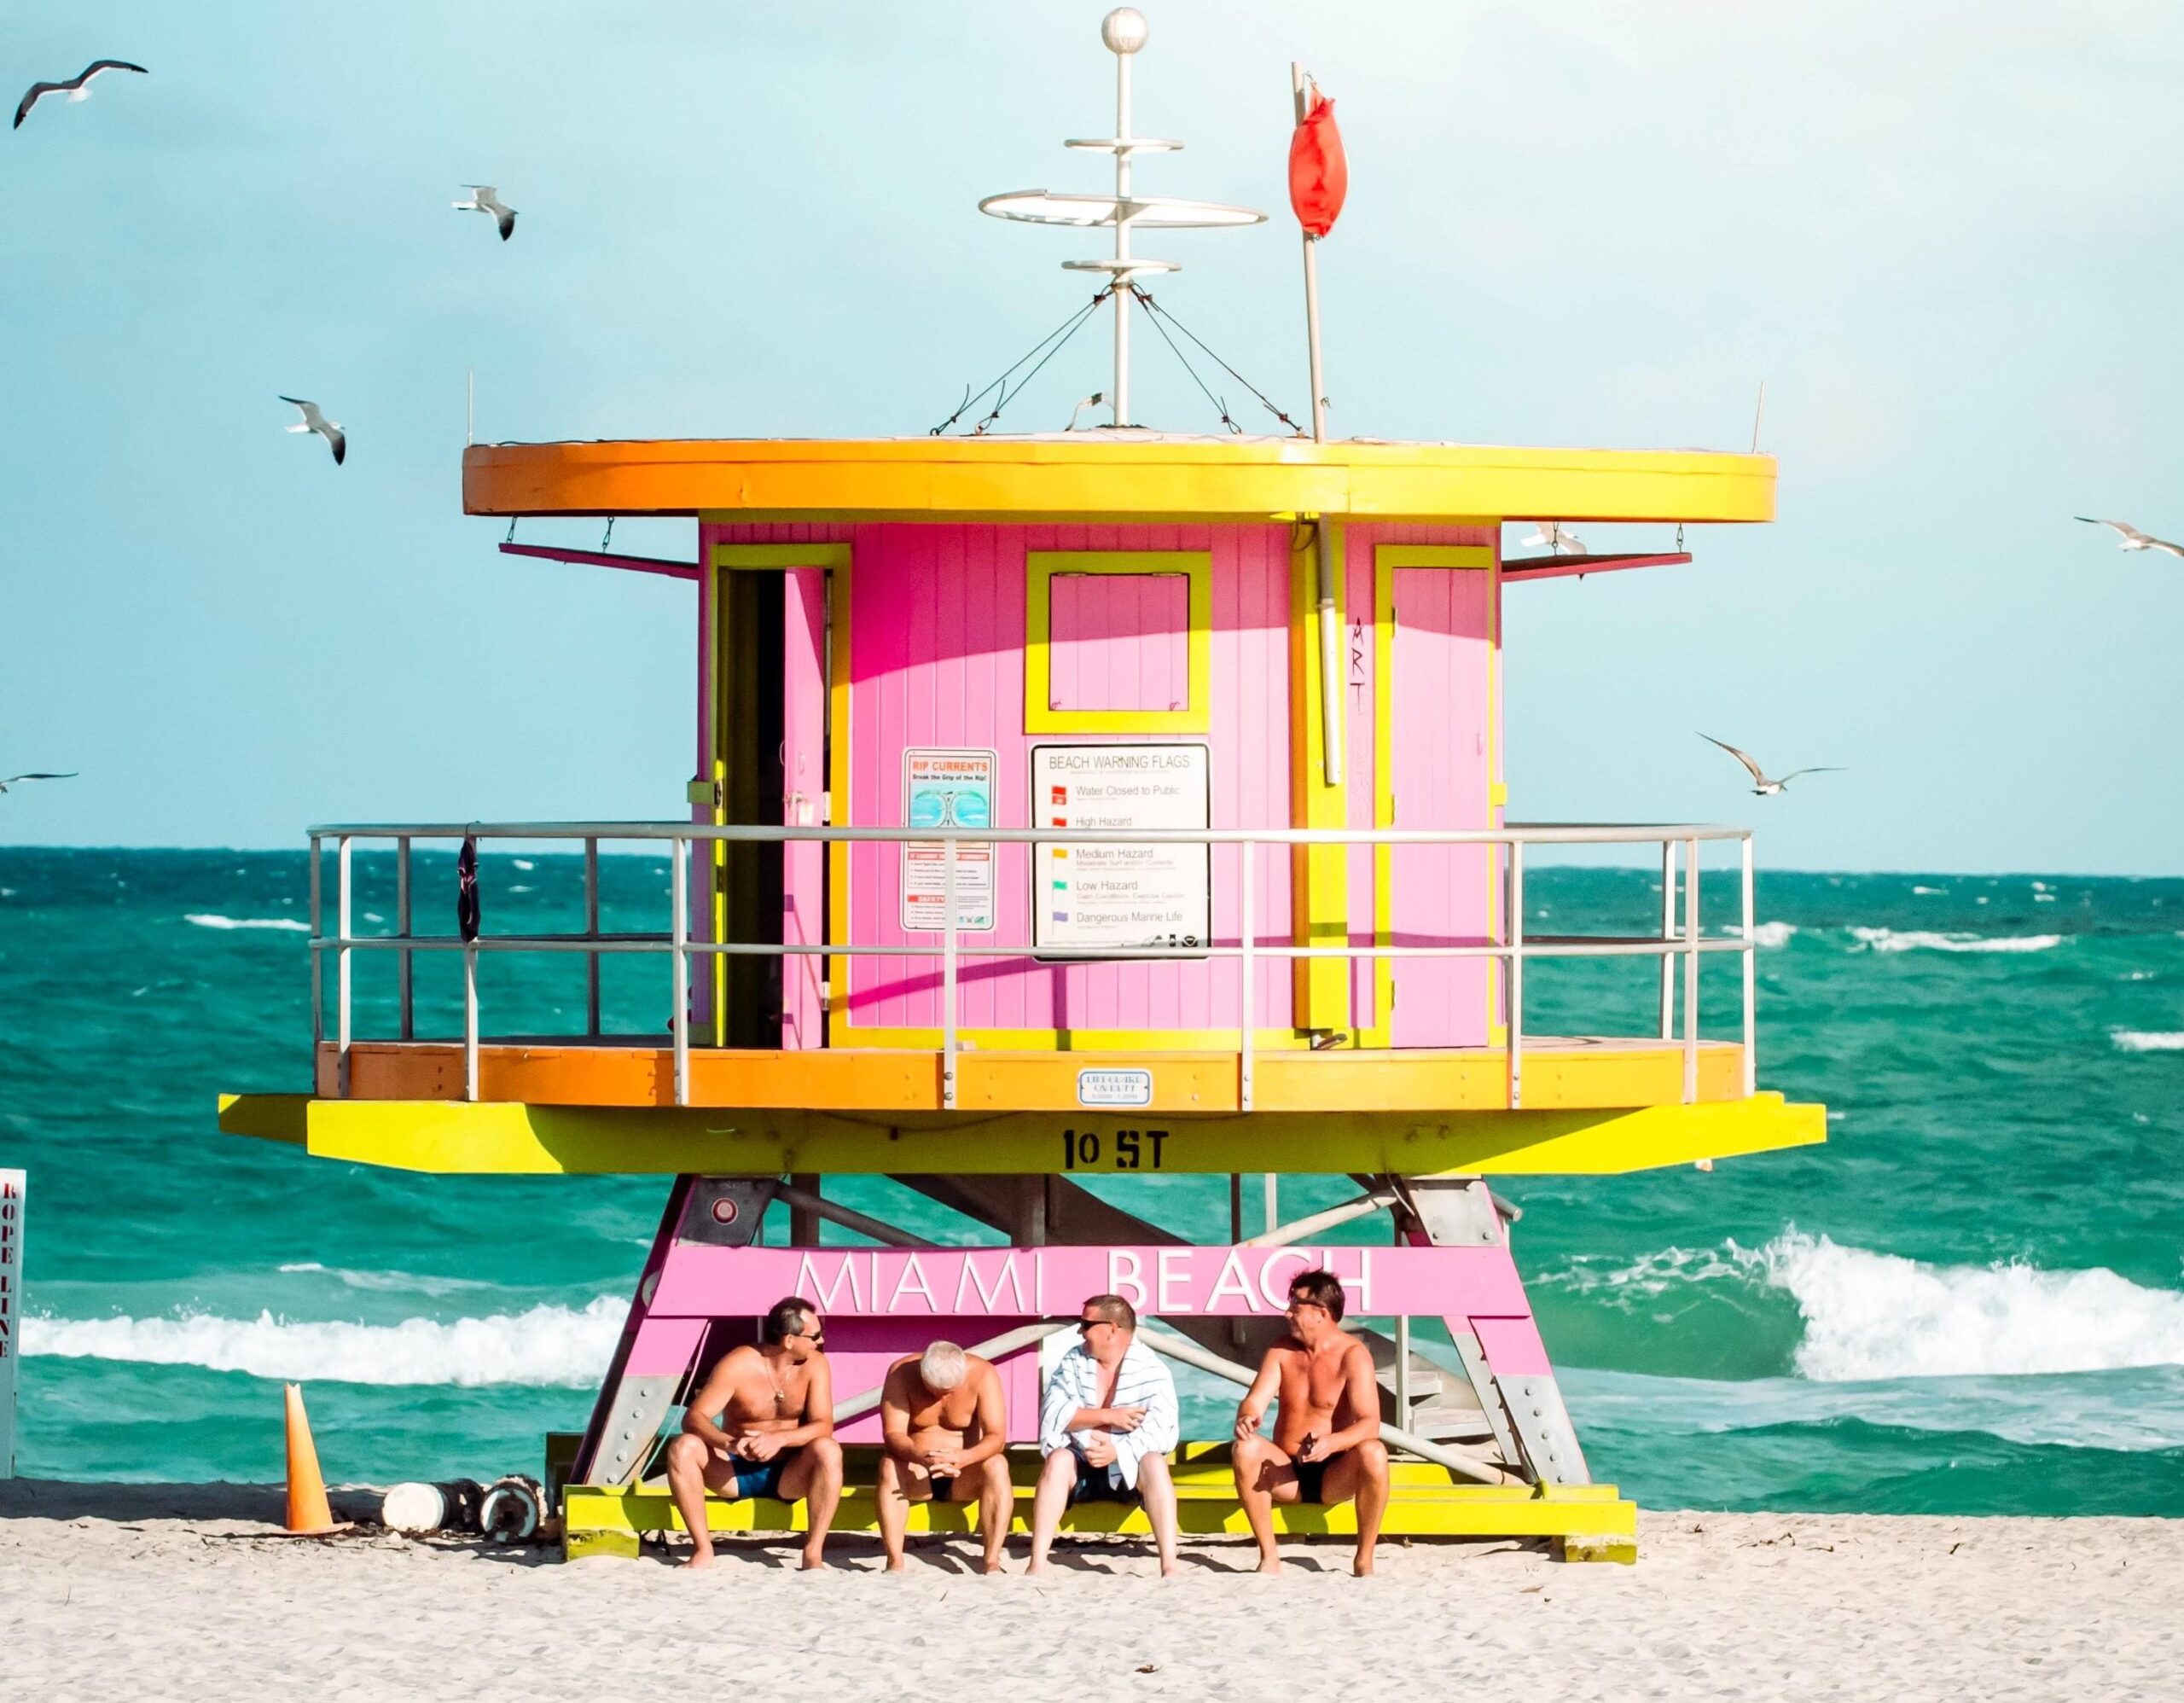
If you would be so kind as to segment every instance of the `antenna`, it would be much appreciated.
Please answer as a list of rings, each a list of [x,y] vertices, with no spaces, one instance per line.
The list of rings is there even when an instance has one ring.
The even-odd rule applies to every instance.
[[[1072,149],[1112,153],[1115,158],[1115,187],[1112,195],[1056,193],[1042,189],[1014,191],[986,197],[979,203],[981,212],[1013,221],[1084,229],[1112,228],[1116,234],[1113,259],[1065,261],[1065,270],[1106,273],[1109,277],[1115,310],[1113,380],[1107,395],[1115,427],[1131,424],[1129,389],[1130,286],[1139,274],[1177,272],[1177,264],[1132,255],[1132,230],[1170,230],[1238,227],[1265,222],[1265,214],[1248,207],[1136,194],[1132,182],[1132,161],[1136,154],[1177,151],[1182,142],[1136,137],[1132,131],[1131,62],[1149,38],[1147,20],[1136,9],[1124,5],[1110,12],[1101,22],[1101,40],[1117,59],[1116,134],[1109,137],[1068,139],[1064,145]]]
[[[467,407],[466,445],[474,445],[474,369],[467,369]]]
[[[1751,441],[1751,452],[1756,455],[1758,451],[1758,447],[1764,402],[1765,381],[1763,378],[1759,381]]]

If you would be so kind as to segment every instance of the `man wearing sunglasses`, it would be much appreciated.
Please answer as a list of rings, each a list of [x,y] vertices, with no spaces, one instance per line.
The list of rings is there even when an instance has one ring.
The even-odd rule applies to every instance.
[[[1356,1500],[1357,1534],[1353,1571],[1360,1578],[1372,1573],[1376,1542],[1389,1494],[1389,1454],[1380,1439],[1380,1411],[1378,1385],[1368,1348],[1339,1328],[1345,1300],[1340,1282],[1325,1270],[1302,1272],[1290,1282],[1286,1315],[1290,1333],[1269,1348],[1238,1411],[1232,1459],[1237,1492],[1260,1552],[1260,1573],[1281,1571],[1270,1512],[1275,1502],[1333,1505]],[[1258,1434],[1266,1408],[1279,1396],[1279,1414],[1272,1441]]]
[[[1040,1444],[1045,1457],[1035,1494],[1030,1572],[1043,1574],[1064,1508],[1083,1501],[1142,1502],[1153,1532],[1163,1578],[1176,1574],[1177,1501],[1166,1457],[1179,1439],[1179,1408],[1173,1379],[1164,1362],[1136,1339],[1136,1310],[1119,1294],[1100,1294],[1085,1300],[1077,1328],[1081,1340],[1063,1355],[1047,1386],[1041,1414]]]
[[[825,1352],[823,1324],[816,1306],[791,1296],[776,1303],[763,1320],[760,1345],[736,1346],[719,1360],[685,1411],[682,1433],[671,1440],[665,1452],[670,1489],[694,1545],[688,1566],[703,1568],[714,1560],[705,1500],[709,1489],[731,1500],[756,1497],[808,1502],[809,1530],[801,1564],[806,1571],[823,1567],[822,1549],[843,1486],[843,1455],[834,1435],[831,1371]]]

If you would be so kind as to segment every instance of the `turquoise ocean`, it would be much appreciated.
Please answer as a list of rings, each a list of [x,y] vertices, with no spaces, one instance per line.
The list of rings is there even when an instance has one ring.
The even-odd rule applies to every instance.
[[[1892,1512],[2184,1514],[2184,881],[1761,873],[1758,892],[1762,1084],[1830,1107],[1826,1146],[1618,1178],[1502,1178],[1499,1190],[1523,1208],[1515,1244],[1594,1472],[1653,1506]],[[328,1476],[353,1482],[535,1470],[543,1433],[581,1426],[663,1200],[664,1179],[430,1178],[338,1165],[216,1130],[216,1094],[307,1087],[311,1032],[303,853],[0,850],[0,1165],[29,1171],[17,1470],[29,1476],[135,1479],[278,1479],[282,1379],[303,1380]],[[1654,1019],[1654,971],[1628,961],[1530,970],[1528,1029],[1645,1033]],[[1635,869],[1558,869],[1527,874],[1535,930],[1635,932],[1658,915],[1658,876]],[[497,854],[482,860],[487,930],[578,927],[581,869],[572,859]],[[582,1027],[578,962],[488,961],[481,980],[491,1026],[537,1032]],[[1226,1180],[1173,1177],[1104,1183],[1118,1200],[1198,1241],[1226,1239]],[[607,926],[660,927],[665,865],[635,857],[605,864]],[[608,1026],[656,1032],[667,1009],[665,968],[624,960],[606,978]],[[845,1199],[947,1241],[979,1240],[973,1229],[880,1178],[830,1184]],[[420,968],[420,1031],[456,1032],[454,964]],[[360,972],[360,1028],[386,1033],[393,972],[382,960]],[[1709,962],[1709,1032],[1735,1032],[1735,958]],[[393,914],[391,867],[364,859],[360,927],[382,927]],[[420,920],[454,904],[451,858],[419,859]],[[1330,1177],[1286,1183],[1284,1215],[1352,1192]],[[1188,1405],[1199,1435],[1225,1432],[1221,1392],[1200,1384]],[[1707,890],[1725,920],[1729,881]]]

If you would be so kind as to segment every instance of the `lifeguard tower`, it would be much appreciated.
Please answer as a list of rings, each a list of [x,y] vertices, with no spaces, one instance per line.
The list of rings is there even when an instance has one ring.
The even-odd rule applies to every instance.
[[[695,525],[695,558],[674,561],[514,542],[511,552],[678,578],[694,585],[694,774],[670,821],[334,825],[311,828],[314,1090],[223,1100],[221,1127],[340,1160],[437,1173],[636,1173],[673,1180],[562,1502],[568,1554],[625,1553],[676,1521],[654,1457],[678,1401],[778,1295],[800,1292],[827,1312],[844,1440],[875,1440],[877,1385],[890,1357],[949,1335],[1002,1366],[1016,1440],[1035,1438],[1040,1345],[1096,1290],[1131,1294],[1159,1351],[1220,1378],[1243,1378],[1278,1329],[1288,1275],[1324,1263],[1343,1280],[1380,1366],[1385,1435],[1398,1454],[1387,1532],[1551,1538],[1568,1558],[1633,1558],[1635,1507],[1591,1477],[1514,1264],[1496,1175],[1627,1172],[1822,1141],[1824,1113],[1757,1088],[1750,836],[1705,825],[1527,825],[1505,821],[1499,635],[1504,593],[1536,579],[1687,561],[1683,554],[1503,556],[1507,522],[1754,523],[1773,517],[1774,464],[1760,455],[1527,449],[1150,430],[1130,417],[1130,316],[1159,316],[1132,235],[1259,216],[1136,191],[1132,161],[1173,145],[1133,136],[1128,79],[1143,20],[1110,16],[1120,89],[1115,135],[1071,144],[1114,157],[1113,194],[993,196],[988,212],[1115,233],[1095,304],[1113,309],[1116,367],[1097,424],[1040,435],[961,426],[911,439],[504,443],[465,451],[465,512],[504,518],[683,516]],[[468,838],[581,853],[584,926],[556,933],[416,930],[412,848]],[[1583,939],[1527,933],[1526,856],[1571,845],[1636,846],[1663,874],[1659,928]],[[1638,1034],[1528,1032],[1526,966],[1581,956],[1658,961],[1659,1020]],[[509,1034],[478,991],[481,958],[555,954],[585,974],[582,1032]],[[829,1179],[883,1176],[981,1228],[982,1245],[946,1247],[829,1194]],[[601,849],[667,856],[666,903],[648,932],[601,928]],[[1222,1453],[1225,1427],[1179,1451],[1184,1530],[1242,1532]],[[658,967],[661,1029],[606,1032],[601,963],[628,954]],[[1227,1177],[1228,1235],[1208,1246],[1163,1227],[1164,1178]],[[461,1033],[416,1033],[415,955],[457,954],[464,985]],[[352,975],[360,954],[394,955],[393,1034],[361,1033]],[[1735,936],[1702,928],[1700,848],[1721,840],[1737,885]],[[1700,970],[1716,954],[1743,979],[1740,1031],[1700,1033]],[[357,855],[393,855],[392,924],[362,928]],[[1345,1203],[1285,1218],[1281,1177],[1353,1178]],[[800,1510],[758,1499],[717,1507],[715,1530],[792,1528]],[[871,1480],[854,1456],[838,1531],[873,1525]],[[1353,1531],[1351,1509],[1277,1508],[1289,1532]],[[914,1508],[913,1530],[963,1530],[968,1509]],[[1072,1512],[1077,1531],[1142,1521],[1106,1505]]]

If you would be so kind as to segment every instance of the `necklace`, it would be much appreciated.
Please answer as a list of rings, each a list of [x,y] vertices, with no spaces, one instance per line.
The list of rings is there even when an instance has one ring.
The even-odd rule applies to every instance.
[[[777,1415],[784,1412],[787,1408],[789,1398],[782,1380],[778,1375],[772,1357],[762,1356],[765,1362],[770,1380],[773,1386],[775,1407]]]

